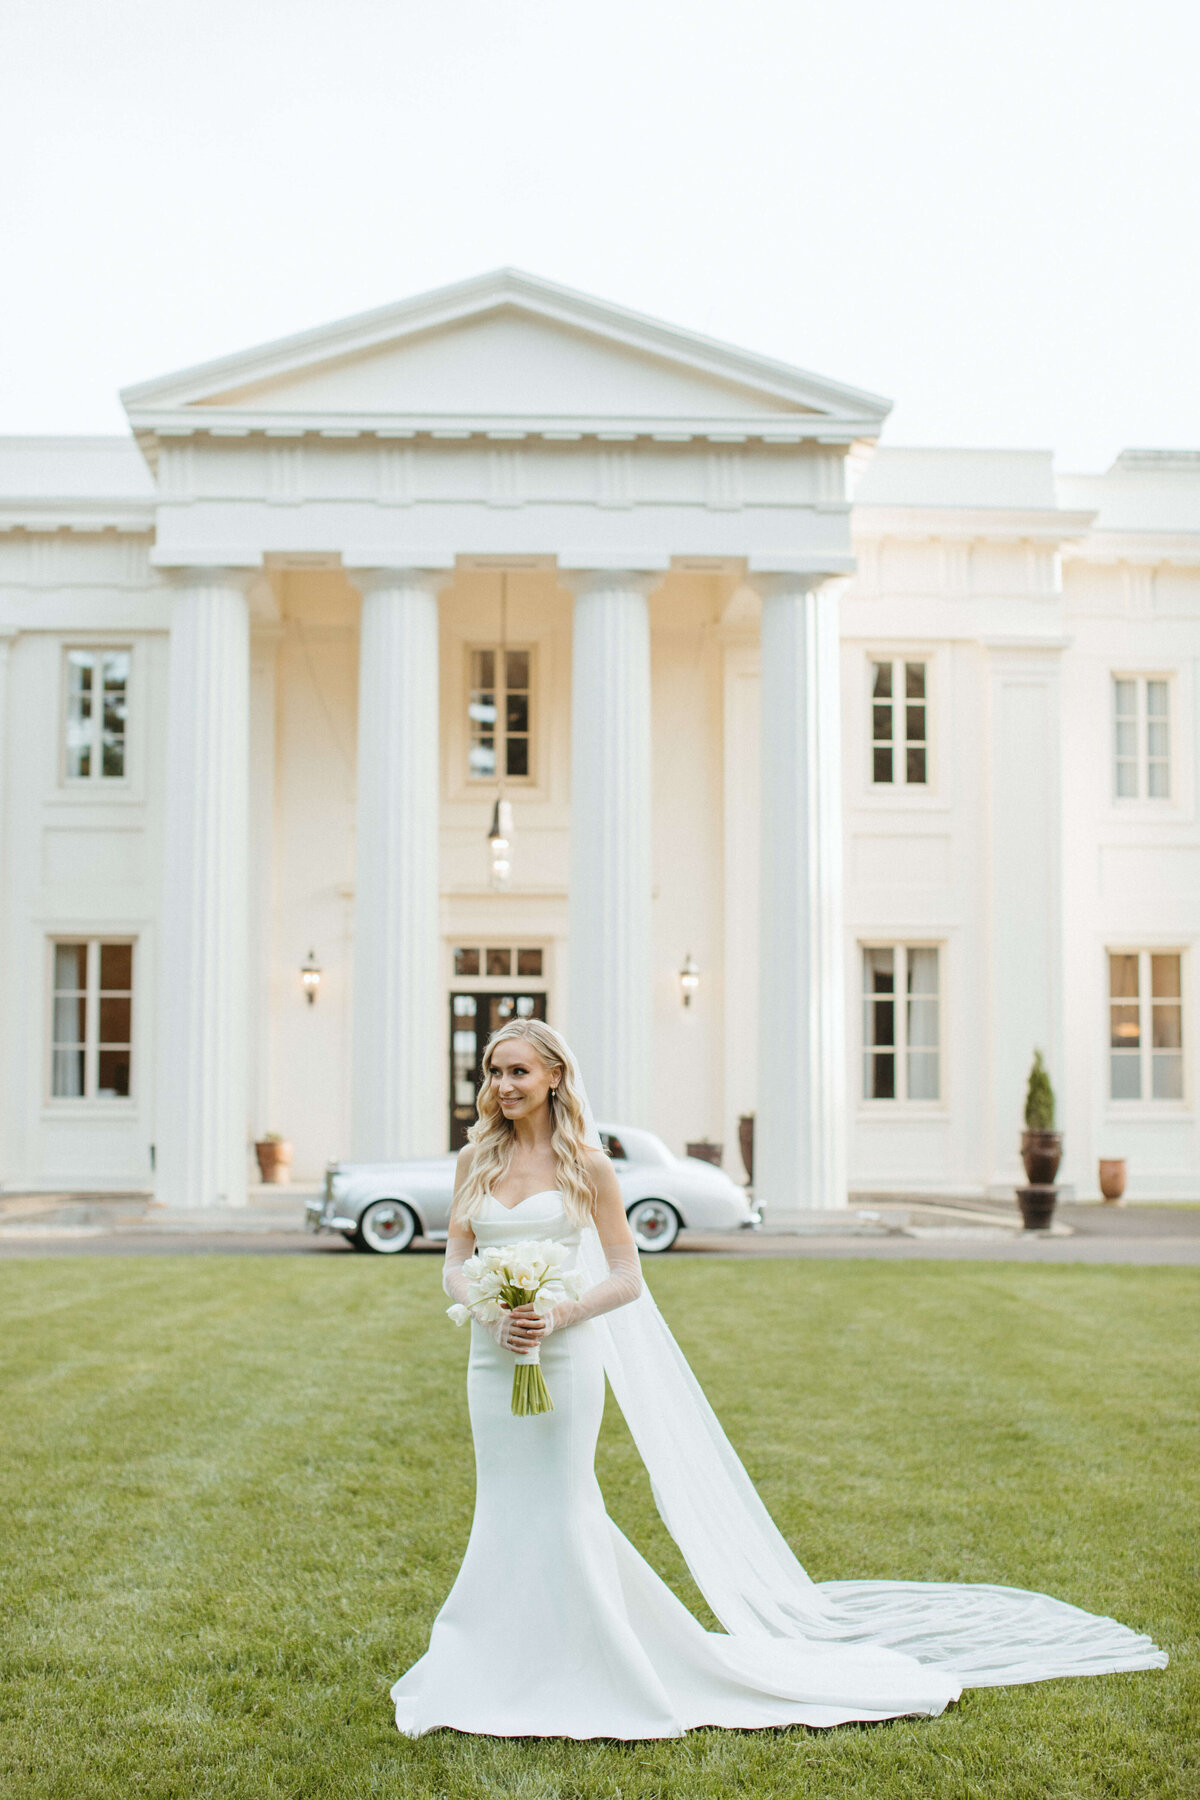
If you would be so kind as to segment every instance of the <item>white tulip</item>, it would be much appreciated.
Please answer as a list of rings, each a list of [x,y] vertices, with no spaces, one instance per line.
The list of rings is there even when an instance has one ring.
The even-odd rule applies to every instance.
[[[455,1304],[447,1308],[447,1315],[456,1326],[460,1327],[468,1323],[471,1318],[471,1312],[467,1306],[460,1304]]]

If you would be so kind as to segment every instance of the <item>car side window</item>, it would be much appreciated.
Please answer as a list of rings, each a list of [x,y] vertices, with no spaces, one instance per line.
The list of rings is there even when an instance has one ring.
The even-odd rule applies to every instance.
[[[603,1146],[610,1159],[615,1160],[627,1160],[626,1152],[619,1138],[610,1133],[601,1133]]]

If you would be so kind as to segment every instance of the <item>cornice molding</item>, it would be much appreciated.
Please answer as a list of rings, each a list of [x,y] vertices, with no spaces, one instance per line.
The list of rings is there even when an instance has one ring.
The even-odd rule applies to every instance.
[[[855,539],[955,540],[1064,543],[1086,537],[1096,517],[1096,512],[1046,508],[1030,509],[872,505],[855,502],[852,508],[852,531]]]
[[[1125,563],[1148,565],[1173,564],[1183,567],[1200,567],[1200,531],[1155,531],[1132,528],[1128,529],[1101,529],[1089,533],[1085,541],[1070,546],[1063,554],[1066,560],[1110,566]]]
[[[396,444],[463,442],[555,444],[588,441],[611,444],[649,443],[683,447],[692,444],[730,448],[747,444],[794,449],[804,446],[846,450],[880,429],[881,420],[859,417],[830,417],[751,414],[739,418],[667,415],[545,415],[381,414],[313,412],[287,415],[263,409],[130,409],[129,419],[140,450],[153,467],[160,444],[199,439],[215,443],[265,439],[269,444],[307,440]]]
[[[126,534],[148,535],[154,531],[157,500],[133,501],[126,499],[94,499],[90,497],[48,498],[39,496],[35,499],[0,501],[0,532],[24,531],[31,534],[59,533],[93,534],[110,531]]]

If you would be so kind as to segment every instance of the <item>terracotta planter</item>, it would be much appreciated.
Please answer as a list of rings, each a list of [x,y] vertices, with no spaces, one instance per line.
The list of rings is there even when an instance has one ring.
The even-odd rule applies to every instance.
[[[746,1172],[748,1183],[753,1184],[754,1146],[754,1114],[740,1116],[738,1123],[739,1149]]]
[[[1104,1202],[1111,1204],[1120,1204],[1126,1185],[1126,1159],[1100,1159],[1099,1164],[1099,1183]]]
[[[687,1157],[697,1158],[718,1167],[722,1164],[724,1146],[706,1141],[687,1143],[685,1147]]]
[[[1048,1186],[1054,1183],[1062,1157],[1062,1134],[1057,1131],[1027,1131],[1021,1135],[1021,1155],[1028,1182],[1032,1186]]]
[[[1052,1221],[1057,1198],[1058,1188],[1052,1185],[1033,1184],[1015,1191],[1025,1230],[1048,1229]]]
[[[255,1143],[255,1151],[263,1184],[287,1184],[290,1180],[290,1166],[293,1156],[293,1145],[285,1140],[262,1140]]]

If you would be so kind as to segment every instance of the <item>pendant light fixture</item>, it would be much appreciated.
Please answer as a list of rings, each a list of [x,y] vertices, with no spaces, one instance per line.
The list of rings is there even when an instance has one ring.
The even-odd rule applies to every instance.
[[[501,757],[506,754],[506,718],[502,719],[502,706],[507,712],[507,616],[508,574],[501,573],[500,636],[495,674],[495,694],[496,716],[493,740],[496,758],[497,791],[488,838],[490,861],[490,885],[501,892],[510,886],[512,865],[513,815],[511,803],[504,797]]]

